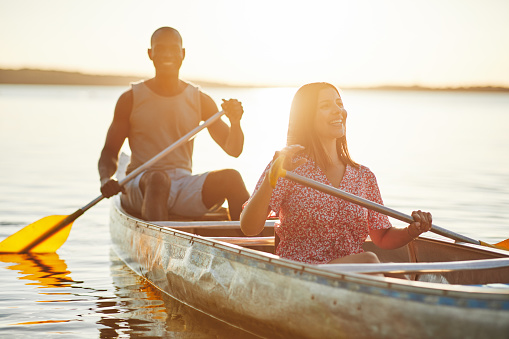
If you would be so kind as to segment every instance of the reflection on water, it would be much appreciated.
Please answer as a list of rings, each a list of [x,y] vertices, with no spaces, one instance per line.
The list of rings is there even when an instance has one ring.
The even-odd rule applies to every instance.
[[[35,336],[46,337],[58,336],[78,338],[144,338],[153,337],[198,338],[256,338],[256,337],[205,315],[169,297],[154,287],[144,279],[134,273],[112,252],[110,256],[111,264],[110,269],[114,287],[110,292],[85,286],[84,282],[73,280],[67,264],[56,253],[44,254],[0,254],[0,262],[2,266],[0,282],[7,290],[2,291],[0,301],[0,336],[9,335]],[[15,273],[15,278],[20,284],[13,284],[11,273]]]
[[[73,286],[82,282],[72,280],[66,263],[55,252],[47,254],[0,254],[0,261],[3,269],[0,275],[0,284],[8,289],[1,292],[0,305],[1,314],[0,333],[19,335],[23,333],[31,336],[43,333],[49,334],[54,333],[64,333],[55,329],[62,328],[62,323],[78,322],[80,319],[69,319],[69,313],[61,311],[66,309],[76,301],[76,295],[72,290]],[[20,283],[12,284],[12,273]]]
[[[112,305],[111,312],[99,322],[108,327],[101,330],[101,337],[108,338],[115,336],[127,335],[131,337],[165,337],[171,333],[172,337],[183,338],[257,338],[257,337],[223,323],[179,302],[157,289],[146,280],[135,274],[112,252],[110,256],[111,264],[111,273],[115,287],[116,305]]]
[[[65,261],[61,260],[57,253],[36,254],[27,253],[29,254],[0,254],[0,262],[13,264],[9,266],[4,267],[10,270],[17,271],[20,276],[19,280],[30,280],[26,284],[49,288],[54,287],[69,287],[74,282],[70,276]]]

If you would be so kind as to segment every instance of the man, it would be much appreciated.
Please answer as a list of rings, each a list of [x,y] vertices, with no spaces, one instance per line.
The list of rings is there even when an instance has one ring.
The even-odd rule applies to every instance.
[[[118,155],[124,141],[128,139],[131,150],[131,161],[127,169],[128,173],[152,158],[185,134],[216,113],[218,109],[212,98],[193,85],[179,79],[179,71],[185,56],[185,50],[182,46],[182,39],[178,31],[169,27],[161,27],[154,32],[151,38],[151,47],[148,51],[148,55],[155,68],[155,77],[139,83],[133,84],[131,88],[120,96],[116,105],[113,120],[107,134],[105,144],[98,163],[102,194],[108,198],[122,191],[122,205],[128,210],[141,215],[142,219],[154,221],[167,219],[169,214],[175,214],[187,217],[198,217],[221,206],[226,198],[231,220],[238,220],[242,209],[242,204],[248,199],[249,194],[239,173],[231,169],[219,170],[197,175],[191,175],[193,141],[189,142],[175,150],[121,188],[116,180],[112,178],[117,169]],[[240,124],[243,112],[241,103],[233,99],[223,102],[222,107],[230,122],[230,127],[220,119],[208,127],[208,131],[215,142],[230,156],[238,157],[243,151],[244,136]]]

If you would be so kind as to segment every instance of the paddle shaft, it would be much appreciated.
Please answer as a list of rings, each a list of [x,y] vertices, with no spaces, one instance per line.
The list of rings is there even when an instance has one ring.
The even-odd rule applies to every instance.
[[[213,123],[221,117],[226,112],[220,111],[215,114],[211,117],[198,126],[193,129],[155,156],[140,166],[135,169],[131,172],[125,177],[119,181],[119,185],[122,186],[128,182],[133,179],[142,172],[159,161],[174,150],[179,147],[193,139],[197,134],[199,132]],[[101,195],[80,209],[84,212],[102,200],[105,196]]]
[[[495,258],[491,259],[458,261],[448,262],[434,262],[412,263],[389,263],[367,264],[322,264],[318,265],[320,268],[340,273],[346,272],[365,273],[439,273],[455,271],[477,270],[492,269],[499,269],[509,267],[509,258]]]
[[[200,131],[209,126],[220,118],[226,112],[222,111],[219,111],[201,124],[193,129],[155,156],[134,170],[128,175],[118,182],[121,187],[134,178],[139,174],[157,162],[177,148],[193,139]],[[101,201],[104,197],[102,194],[83,207],[77,210],[73,213],[51,228],[41,236],[25,246],[20,253],[28,252],[41,243],[59,231],[63,228],[76,220],[81,215]]]
[[[284,177],[296,182],[313,188],[320,191],[356,204],[361,206],[378,212],[409,224],[414,222],[413,218],[410,216],[387,207],[346,192],[299,175],[289,171],[285,171]],[[432,224],[431,231],[435,233],[459,242],[463,242],[481,245],[480,241],[456,233]]]

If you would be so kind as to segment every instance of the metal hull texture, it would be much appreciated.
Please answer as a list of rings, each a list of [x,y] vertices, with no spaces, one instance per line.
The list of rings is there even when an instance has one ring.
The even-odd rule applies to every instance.
[[[259,336],[272,338],[509,338],[509,289],[465,286],[414,281],[351,273],[334,273],[315,266],[286,260],[274,255],[214,240],[135,219],[123,212],[116,201],[112,204],[110,228],[114,249],[122,260],[137,273],[149,280],[152,284],[172,297],[209,315]]]

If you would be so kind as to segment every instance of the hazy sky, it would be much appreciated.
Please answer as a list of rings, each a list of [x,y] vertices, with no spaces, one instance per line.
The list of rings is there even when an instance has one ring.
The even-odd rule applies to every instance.
[[[241,0],[132,0],[91,0],[83,1],[61,0],[0,0],[0,68],[38,68],[76,71],[99,74],[153,75],[153,68],[146,52],[152,32],[160,26],[173,26],[182,33],[187,54],[181,72],[182,78],[242,84],[300,85],[312,81],[328,81],[341,86],[364,86],[385,84],[400,85],[451,86],[488,85],[509,86],[509,1],[505,0],[312,0],[268,0],[247,1]]]

